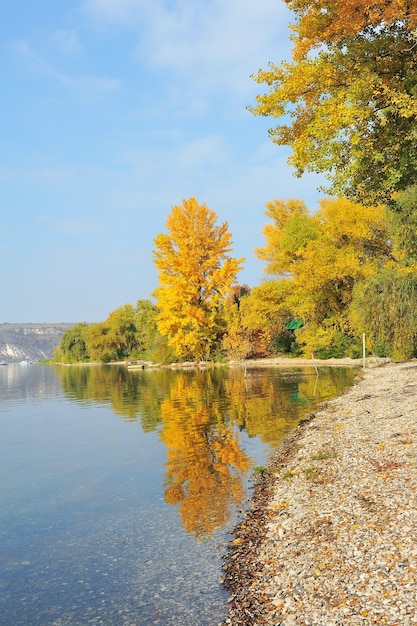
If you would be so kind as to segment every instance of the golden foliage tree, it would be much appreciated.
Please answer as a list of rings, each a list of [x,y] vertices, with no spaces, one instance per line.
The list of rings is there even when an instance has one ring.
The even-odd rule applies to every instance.
[[[268,70],[260,70],[254,78],[257,83],[266,85],[268,92],[257,97],[257,105],[250,108],[254,114],[275,118],[281,121],[270,132],[271,139],[279,145],[289,145],[292,149],[290,161],[299,176],[306,170],[327,173],[331,183],[330,191],[338,195],[346,195],[370,204],[388,200],[394,190],[402,190],[417,181],[417,103],[415,87],[417,80],[417,12],[415,3],[408,0],[374,0],[370,3],[357,0],[285,0],[295,15],[295,22],[292,26],[293,53],[291,62],[270,63]]]
[[[351,331],[348,320],[348,308],[352,300],[353,287],[356,281],[363,280],[375,274],[391,253],[384,210],[382,206],[362,206],[345,199],[322,199],[318,211],[313,215],[295,213],[287,220],[280,220],[268,209],[266,214],[273,217],[273,222],[265,231],[267,242],[266,247],[258,251],[259,256],[268,261],[266,272],[277,274],[279,299],[276,304],[277,311],[287,309],[296,317],[304,319],[305,325],[296,333],[307,354],[330,347],[336,335],[348,335]]]
[[[255,250],[258,257],[267,262],[265,270],[266,274],[284,275],[288,274],[290,264],[294,262],[302,254],[303,248],[309,240],[315,238],[315,230],[318,223],[312,219],[304,202],[297,199],[279,200],[275,199],[267,203],[265,214],[272,221],[264,226],[263,231],[266,241],[266,246]]]
[[[167,234],[158,234],[155,239],[154,261],[159,273],[159,285],[154,292],[159,310],[158,327],[160,333],[168,337],[168,341],[175,349],[179,357],[198,360],[209,358],[221,341],[224,330],[223,305],[225,296],[235,281],[243,260],[231,257],[232,242],[227,222],[217,225],[217,214],[204,204],[200,204],[193,197],[183,201],[181,206],[174,206],[166,221]]]
[[[263,356],[282,351],[276,344],[276,339],[284,333],[285,324],[292,319],[292,313],[287,304],[288,290],[291,286],[288,280],[264,280],[260,285],[254,287],[242,303],[241,310],[242,325],[251,331],[252,350],[251,355],[256,356]]]
[[[246,285],[236,285],[231,290],[226,299],[224,309],[227,329],[223,339],[223,347],[227,356],[231,359],[244,359],[250,357],[253,352],[254,341],[253,332],[244,322],[242,312],[245,300],[250,296],[250,288]]]
[[[323,44],[341,44],[352,38],[360,37],[367,33],[371,36],[377,30],[400,24],[412,35],[417,23],[417,15],[414,2],[410,0],[372,0],[372,2],[364,2],[360,0],[332,0],[331,4],[328,0],[284,0],[290,9],[294,11],[297,19],[295,31],[295,50],[299,56]]]

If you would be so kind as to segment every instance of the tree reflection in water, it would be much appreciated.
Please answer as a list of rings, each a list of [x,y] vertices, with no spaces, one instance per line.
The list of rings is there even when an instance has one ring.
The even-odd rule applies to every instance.
[[[250,458],[239,445],[239,434],[230,420],[226,397],[219,393],[221,387],[216,383],[218,378],[213,371],[197,371],[192,377],[177,376],[170,389],[169,397],[165,398],[161,405],[162,430],[161,437],[167,447],[167,462],[165,500],[170,504],[178,504],[184,528],[198,538],[209,535],[217,528],[223,527],[229,520],[231,510],[241,502],[244,496],[243,477],[250,467]]]
[[[256,437],[271,450],[282,442],[288,430],[295,428],[303,417],[320,402],[335,396],[345,387],[353,383],[357,371],[347,368],[322,368],[317,378],[313,369],[249,369],[246,377],[242,369],[218,368],[186,371],[158,370],[131,371],[124,367],[104,366],[100,367],[57,367],[56,371],[61,378],[64,390],[73,400],[110,405],[115,413],[128,420],[139,420],[144,432],[158,431],[160,439],[168,448],[164,484],[164,497],[167,504],[177,505],[184,529],[195,537],[203,539],[227,524],[233,511],[241,504],[245,496],[245,476],[255,462],[246,451],[248,439]]]

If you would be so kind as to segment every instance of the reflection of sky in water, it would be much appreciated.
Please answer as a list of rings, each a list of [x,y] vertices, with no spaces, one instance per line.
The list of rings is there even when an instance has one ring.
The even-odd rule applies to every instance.
[[[252,372],[245,381],[241,372],[132,372],[114,367],[92,368],[61,368],[10,365],[0,370],[0,419],[1,459],[0,516],[2,573],[0,579],[0,611],[2,626],[42,624],[56,626],[80,624],[156,624],[211,625],[224,619],[226,595],[218,584],[224,544],[246,492],[249,466],[264,463],[269,449],[299,417],[297,406],[312,410],[304,401],[314,391],[313,401],[336,393],[336,373],[321,376],[320,390],[314,376],[265,370]]]

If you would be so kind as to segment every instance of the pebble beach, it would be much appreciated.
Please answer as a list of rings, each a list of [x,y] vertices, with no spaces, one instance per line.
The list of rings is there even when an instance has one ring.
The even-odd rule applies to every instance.
[[[385,624],[391,626],[417,626],[417,362],[389,364],[364,370],[354,387],[322,407],[287,438],[255,485],[251,508],[235,530],[224,565],[224,584],[230,594],[229,615],[223,626],[293,626],[298,625],[325,626],[371,624]]]

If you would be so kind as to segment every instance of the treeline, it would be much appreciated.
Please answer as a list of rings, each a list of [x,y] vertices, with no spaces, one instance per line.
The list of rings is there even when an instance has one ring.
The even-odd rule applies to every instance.
[[[256,287],[234,284],[240,261],[234,260],[226,254],[232,245],[225,225],[216,227],[215,214],[192,198],[175,209],[167,222],[168,234],[155,238],[155,262],[159,270],[160,283],[154,293],[158,303],[140,299],[135,307],[126,304],[112,312],[105,322],[90,325],[80,324],[68,330],[63,336],[55,358],[67,362],[141,359],[161,363],[185,360],[217,360],[262,357],[279,354],[314,356],[323,359],[333,357],[359,357],[362,353],[362,333],[366,333],[368,349],[378,355],[400,360],[416,356],[417,345],[417,185],[398,194],[390,206],[363,206],[346,199],[322,199],[316,213],[310,213],[301,200],[273,200],[267,204],[266,214],[270,221],[264,227],[266,246],[256,250],[258,257],[266,262],[266,279]],[[203,218],[209,218],[211,228],[207,229]]]
[[[169,357],[169,351],[163,338],[158,334],[156,325],[157,315],[157,308],[150,300],[139,300],[135,308],[130,304],[126,304],[113,311],[105,321],[93,324],[81,323],[74,326],[64,333],[59,346],[55,351],[54,360],[66,363],[89,362],[106,362],[134,359],[155,360],[165,362]]]

